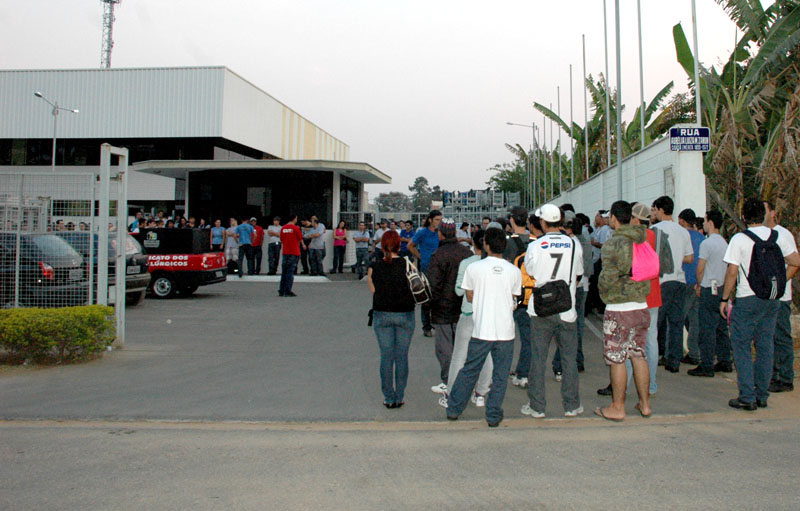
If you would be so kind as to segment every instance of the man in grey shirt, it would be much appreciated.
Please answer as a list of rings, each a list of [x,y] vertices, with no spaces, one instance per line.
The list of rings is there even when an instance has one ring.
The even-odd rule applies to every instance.
[[[276,275],[281,252],[281,244],[280,240],[281,226],[281,219],[278,215],[273,218],[273,224],[266,229],[268,248],[268,256],[269,268],[268,275]]]
[[[370,236],[369,231],[367,231],[365,223],[361,221],[358,226],[359,230],[352,236],[355,243],[356,255],[356,264],[353,270],[358,272],[359,279],[362,279],[369,263],[369,246]]]
[[[724,219],[719,211],[711,210],[706,213],[703,230],[709,235],[700,245],[698,257],[696,293],[699,298],[699,334],[698,341],[702,363],[695,368],[686,372],[691,376],[714,377],[715,371],[732,372],[731,346],[726,321],[719,313],[722,287],[724,283],[727,264],[723,261],[728,245],[718,231]],[[718,360],[715,365],[715,355]]]
[[[324,224],[321,223],[316,216],[312,216],[311,223],[312,227],[307,236],[311,241],[309,247],[310,270],[312,276],[324,276],[323,265],[324,254],[325,248],[325,244],[323,236],[326,232]]]

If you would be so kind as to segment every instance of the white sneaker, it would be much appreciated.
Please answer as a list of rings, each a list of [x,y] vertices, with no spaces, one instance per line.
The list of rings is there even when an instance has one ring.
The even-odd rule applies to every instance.
[[[554,378],[556,382],[561,382],[562,380],[562,373],[558,372],[554,373]]]
[[[442,393],[438,401],[438,404],[443,407],[446,408],[448,407],[448,396],[446,393]]]
[[[581,404],[578,408],[570,411],[566,411],[564,415],[566,416],[564,417],[575,417],[580,414],[584,413],[584,409]]]
[[[448,390],[448,388],[446,384],[442,383],[439,384],[431,387],[431,391],[435,393],[442,394],[446,394]]]
[[[535,410],[530,407],[529,403],[524,405],[521,409],[521,414],[530,416],[534,418],[545,418],[545,412],[539,412]]]
[[[485,397],[481,395],[477,394],[477,392],[473,392],[472,396],[471,397],[471,402],[477,406],[475,407],[485,407]]]
[[[512,379],[512,385],[522,388],[527,388],[528,386],[528,379],[529,378],[525,377],[520,378],[515,375]]]

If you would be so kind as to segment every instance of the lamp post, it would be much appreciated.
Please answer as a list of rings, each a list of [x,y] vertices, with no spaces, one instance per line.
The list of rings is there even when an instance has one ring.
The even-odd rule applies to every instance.
[[[536,145],[535,134],[536,128],[535,124],[523,124],[510,122],[506,122],[507,125],[529,128],[532,130],[532,139],[531,154],[528,156],[527,161],[531,169],[535,168],[533,165],[532,160]],[[530,190],[528,192],[529,204],[532,196],[532,190]],[[534,186],[536,182],[536,177],[534,174],[533,179]],[[531,203],[529,207],[533,205]],[[532,189],[535,187],[531,186]]]
[[[52,107],[53,123],[53,131],[52,154],[51,162],[52,164],[52,171],[55,172],[56,160],[56,149],[57,127],[57,122],[59,111],[65,111],[78,114],[80,110],[74,109],[70,109],[59,106],[57,101],[52,103],[49,99],[47,99],[41,92],[37,91],[33,94],[44,101]]]

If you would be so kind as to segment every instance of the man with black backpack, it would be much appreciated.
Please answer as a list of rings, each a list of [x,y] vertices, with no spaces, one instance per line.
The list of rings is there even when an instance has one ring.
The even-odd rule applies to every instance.
[[[753,411],[760,407],[766,407],[769,394],[769,386],[773,368],[773,337],[781,299],[785,291],[786,282],[800,264],[800,258],[795,247],[787,239],[763,224],[766,212],[763,201],[751,197],[743,204],[742,215],[748,229],[732,238],[723,260],[728,264],[719,312],[726,318],[730,315],[731,346],[737,370],[738,397],[730,400],[729,407]],[[729,302],[735,295],[732,313],[728,310]],[[756,359],[752,359],[751,348],[755,343]]]
[[[512,385],[527,389],[531,358],[531,346],[530,342],[531,328],[531,319],[527,312],[526,307],[521,304],[513,313],[514,320],[519,332],[520,348],[517,367],[512,377]],[[511,209],[509,220],[511,224],[512,233],[508,238],[503,258],[520,268],[519,262],[524,264],[524,258],[528,245],[532,239],[526,228],[527,210],[521,206],[517,206]],[[519,301],[524,301],[526,294],[522,293]]]

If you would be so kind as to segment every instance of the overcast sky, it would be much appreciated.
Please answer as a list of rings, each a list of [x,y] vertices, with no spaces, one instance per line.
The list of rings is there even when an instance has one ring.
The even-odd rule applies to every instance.
[[[530,130],[505,125],[507,121],[542,124],[542,117],[531,106],[534,101],[556,104],[556,86],[561,86],[561,117],[569,119],[569,65],[573,63],[574,119],[583,125],[581,33],[587,36],[587,72],[596,76],[603,71],[603,0],[497,0],[493,1],[415,0],[125,0],[117,7],[112,67],[225,65],[351,146],[351,160],[367,162],[393,177],[393,185],[368,187],[371,195],[390,190],[404,190],[421,174],[448,191],[484,187],[491,174],[485,169],[513,159],[503,143],[530,145]],[[100,67],[102,8],[100,0],[3,0],[0,4],[0,65],[7,69],[72,68]],[[691,0],[643,0],[645,95],[648,100],[668,82],[674,79],[677,91],[686,91],[686,77],[676,60],[671,27],[681,21],[691,43]],[[726,60],[734,44],[735,27],[714,0],[697,0],[701,62],[709,66]],[[631,117],[639,100],[636,0],[621,0],[623,100]],[[615,86],[614,0],[608,0],[610,73]]]

